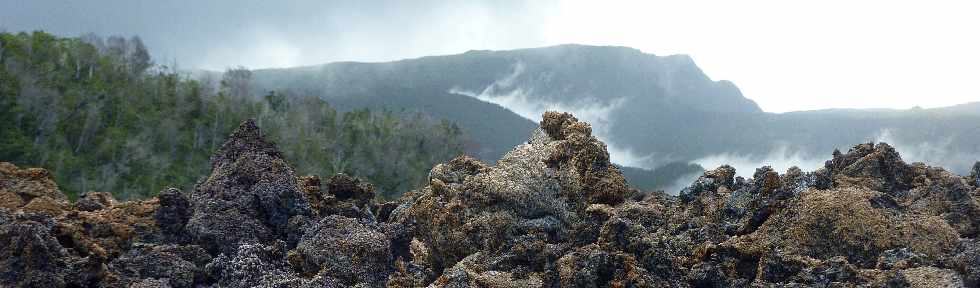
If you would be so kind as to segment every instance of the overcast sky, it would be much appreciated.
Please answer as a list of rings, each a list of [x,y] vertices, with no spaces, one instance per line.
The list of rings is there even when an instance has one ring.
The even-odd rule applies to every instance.
[[[181,68],[221,69],[241,65],[252,68],[310,65],[334,61],[382,61],[441,54],[453,54],[475,49],[510,49],[570,43],[630,46],[656,55],[689,54],[711,78],[731,80],[766,111],[775,112],[828,108],[897,108],[945,106],[980,100],[980,5],[978,1],[648,1],[625,2],[609,1],[345,1],[176,0],[172,1],[110,0],[0,0],[0,29],[15,31],[41,29],[69,37],[87,32],[141,36],[159,62],[177,61]]]

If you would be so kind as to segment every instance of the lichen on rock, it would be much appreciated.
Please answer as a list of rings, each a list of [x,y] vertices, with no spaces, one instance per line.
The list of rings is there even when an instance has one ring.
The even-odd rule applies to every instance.
[[[68,209],[69,204],[67,198],[57,187],[48,171],[40,168],[33,168],[21,169],[10,163],[0,162],[0,208],[5,208],[14,211],[21,211],[42,213],[53,216],[58,216]]]
[[[371,183],[346,174],[298,177],[273,144],[266,141],[253,120],[242,123],[212,158],[212,170],[190,191],[166,188],[154,199],[118,202],[105,192],[88,192],[70,204],[44,169],[24,169],[0,162],[0,287],[798,287],[974,287],[980,284],[980,187],[980,163],[969,176],[961,176],[920,163],[905,163],[894,148],[884,143],[862,143],[843,153],[836,150],[822,168],[807,173],[795,167],[782,173],[762,166],[750,178],[737,177],[734,168],[727,165],[708,170],[677,197],[660,192],[642,193],[630,187],[610,158],[604,144],[591,134],[591,126],[566,113],[546,112],[538,130],[493,165],[464,155],[433,167],[426,184],[394,201],[377,203]]]

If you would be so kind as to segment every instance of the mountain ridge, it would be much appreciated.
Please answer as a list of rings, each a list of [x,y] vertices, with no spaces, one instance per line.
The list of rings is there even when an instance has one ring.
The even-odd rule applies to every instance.
[[[749,158],[765,158],[776,151],[785,150],[812,158],[820,158],[826,151],[845,148],[851,143],[873,140],[885,134],[895,139],[901,149],[917,149],[925,143],[948,143],[949,156],[929,159],[929,153],[915,153],[917,161],[931,161],[962,172],[969,168],[969,162],[954,160],[980,157],[980,148],[968,144],[980,140],[975,123],[980,119],[980,113],[972,113],[969,105],[955,109],[956,113],[917,113],[913,111],[882,112],[873,110],[772,113],[763,111],[754,101],[745,97],[733,82],[709,78],[686,54],[659,56],[628,47],[568,44],[553,46],[512,50],[474,50],[459,54],[424,57],[377,63],[338,62],[295,70],[287,69],[256,70],[253,88],[257,93],[273,90],[286,90],[318,96],[343,110],[364,107],[425,113],[457,122],[479,147],[467,151],[484,161],[493,162],[532,129],[538,115],[548,110],[570,111],[592,124],[596,134],[608,144],[615,163],[652,170],[672,164],[685,164],[720,155],[743,155]],[[847,133],[837,133],[838,127],[847,127]],[[922,131],[941,131],[945,134],[927,133]]]

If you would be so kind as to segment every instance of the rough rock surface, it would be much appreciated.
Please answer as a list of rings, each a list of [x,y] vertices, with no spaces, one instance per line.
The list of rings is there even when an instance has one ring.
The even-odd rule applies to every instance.
[[[751,178],[736,177],[735,169],[726,165],[707,172],[675,197],[661,192],[642,193],[631,188],[609,158],[605,145],[592,136],[590,127],[569,114],[548,112],[528,142],[518,146],[492,166],[463,155],[433,168],[427,184],[393,202],[377,203],[371,183],[346,175],[297,177],[273,144],[265,140],[252,120],[243,123],[212,158],[212,173],[203,177],[192,191],[166,189],[153,199],[120,202],[103,192],[89,192],[70,204],[44,169],[22,169],[0,162],[0,287],[863,287],[979,287],[980,275],[980,162],[970,175],[961,176],[919,163],[905,163],[895,149],[884,143],[860,143],[845,153],[835,151],[823,168],[808,173],[795,168],[781,173],[768,167],[758,168]]]
[[[10,163],[0,162],[0,208],[5,208],[12,211],[20,211],[44,213],[56,217],[65,211],[69,205],[67,197],[59,191],[50,174],[47,170],[39,168],[20,169]]]
[[[129,286],[149,280],[158,280],[172,287],[194,287],[193,284],[204,282],[204,272],[202,268],[211,261],[211,256],[198,246],[194,245],[183,246],[171,245],[138,244],[126,253],[109,263],[109,273],[105,278],[104,283],[109,286]]]
[[[347,285],[366,284],[370,286],[382,286],[394,269],[394,260],[393,241],[398,235],[399,229],[392,224],[379,224],[369,219],[359,219],[336,215],[330,215],[310,224],[296,248],[290,255],[289,260],[295,270],[307,275],[329,275]]]
[[[291,219],[295,217],[306,217],[312,214],[307,198],[298,185],[296,176],[274,145],[266,141],[252,120],[247,120],[238,128],[212,158],[212,174],[197,185],[191,196],[193,211],[185,227],[186,231],[193,239],[211,252],[233,253],[243,243],[267,243],[287,236]]]

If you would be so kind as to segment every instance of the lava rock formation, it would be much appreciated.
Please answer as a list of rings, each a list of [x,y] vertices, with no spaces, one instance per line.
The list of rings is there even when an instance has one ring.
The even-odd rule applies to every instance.
[[[752,178],[736,177],[735,169],[726,165],[705,173],[676,197],[659,192],[644,193],[630,187],[616,166],[610,164],[606,146],[592,135],[590,126],[565,113],[547,112],[529,140],[513,149],[492,166],[465,155],[432,168],[428,184],[392,202],[377,202],[371,184],[344,174],[333,175],[323,184],[318,176],[297,176],[272,143],[266,141],[253,121],[244,121],[212,158],[212,172],[188,192],[170,188],[149,200],[118,202],[105,192],[90,192],[71,204],[44,169],[24,169],[0,162],[0,287],[669,287],[978,287],[980,277],[980,162],[969,176],[961,176],[919,163],[904,163],[894,148],[884,143],[856,145],[846,153],[836,151],[824,167],[810,173],[793,168],[781,174],[768,167],[757,168]]]

